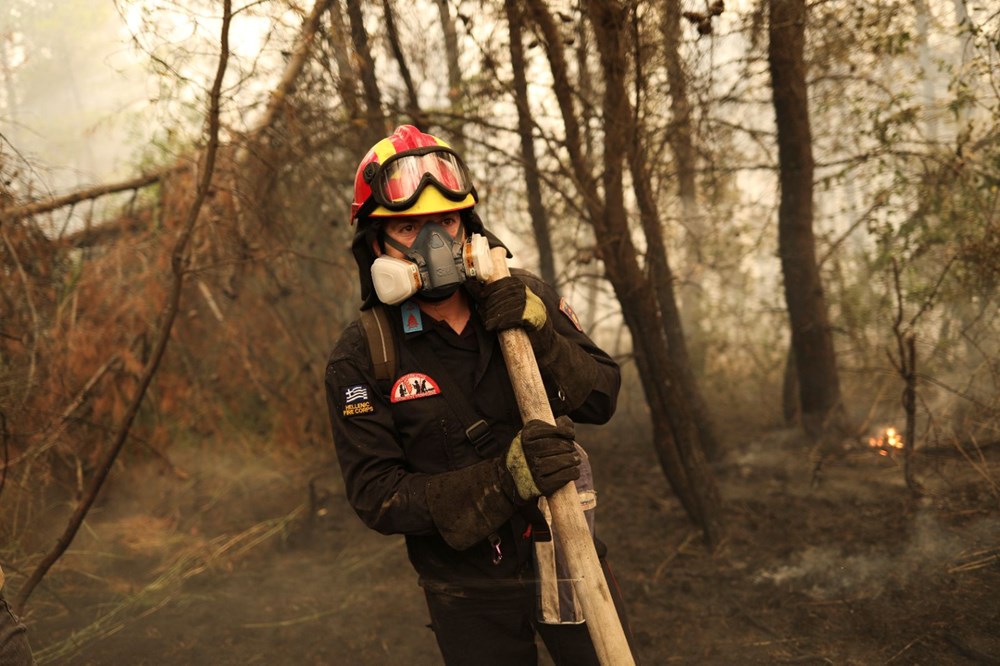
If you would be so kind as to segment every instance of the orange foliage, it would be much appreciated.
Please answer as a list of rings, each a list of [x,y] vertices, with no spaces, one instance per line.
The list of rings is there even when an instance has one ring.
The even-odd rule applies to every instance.
[[[174,446],[217,437],[222,441],[258,441],[278,448],[297,449],[313,443],[325,447],[329,436],[322,385],[324,358],[345,320],[355,309],[342,296],[354,292],[353,270],[344,251],[344,271],[309,264],[281,250],[306,233],[320,233],[298,220],[299,229],[272,218],[265,230],[256,219],[241,219],[226,161],[220,163],[221,177],[206,202],[190,244],[181,306],[164,359],[130,433],[162,453]],[[97,245],[83,233],[60,240],[48,239],[29,223],[5,224],[2,229],[14,252],[0,246],[0,270],[4,276],[0,297],[5,311],[1,338],[0,411],[17,417],[8,421],[16,454],[37,450],[65,419],[68,425],[44,454],[54,473],[68,484],[75,483],[78,463],[86,474],[119,426],[152,353],[172,278],[171,253],[190,206],[195,187],[191,170],[181,170],[161,184],[157,199],[102,225]],[[117,360],[104,375],[95,374],[113,358]],[[142,448],[129,447],[125,455],[141,454]],[[97,379],[91,391],[82,396],[85,385]]]

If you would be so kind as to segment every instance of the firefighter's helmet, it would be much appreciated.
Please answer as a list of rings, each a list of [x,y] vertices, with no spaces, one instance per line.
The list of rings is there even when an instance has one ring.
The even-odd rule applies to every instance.
[[[446,142],[409,125],[404,125],[397,128],[393,134],[375,144],[360,163],[356,174],[351,216],[352,223],[368,218],[390,217],[448,212],[470,208],[479,201],[469,171],[461,158]]]
[[[443,140],[407,125],[399,127],[392,135],[376,143],[360,163],[356,174],[350,224],[356,224],[352,247],[352,252],[357,263],[363,310],[371,307],[379,301],[372,282],[371,267],[377,257],[374,248],[379,244],[380,218],[459,211],[466,235],[483,234],[491,247],[504,247],[503,243],[485,228],[475,209],[478,197],[467,168],[460,156]]]

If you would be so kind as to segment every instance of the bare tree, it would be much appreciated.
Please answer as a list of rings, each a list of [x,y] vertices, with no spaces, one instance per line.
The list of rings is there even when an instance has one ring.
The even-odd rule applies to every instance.
[[[386,32],[390,47],[396,62],[407,93],[407,107],[405,111],[410,118],[413,125],[426,132],[427,128],[424,120],[413,79],[399,36],[393,9],[389,0],[383,0],[383,14],[385,18]]]
[[[674,278],[664,240],[659,208],[653,188],[651,170],[648,163],[646,146],[639,126],[637,110],[633,109],[622,84],[623,105],[625,112],[620,118],[627,128],[626,151],[640,220],[647,243],[646,257],[665,331],[669,352],[684,394],[688,399],[697,427],[702,448],[710,458],[718,456],[720,449],[710,414],[692,370],[687,342],[674,292]],[[641,72],[635,74],[637,88],[645,87]]]
[[[556,284],[555,263],[547,213],[542,200],[541,185],[533,135],[533,121],[531,115],[525,71],[525,62],[522,38],[524,20],[520,4],[512,0],[505,0],[504,6],[509,28],[510,53],[514,87],[514,94],[518,118],[518,132],[520,139],[522,159],[524,163],[526,194],[528,207],[539,257],[539,268],[541,277],[550,284]]]
[[[465,130],[462,118],[464,98],[462,73],[459,56],[458,38],[454,20],[449,9],[448,0],[435,0],[438,7],[443,34],[448,77],[448,97],[451,113],[455,120],[452,124],[452,146],[461,154],[465,154]]]
[[[331,72],[331,76],[334,80],[337,92],[344,105],[349,117],[352,121],[358,121],[363,119],[357,88],[358,84],[356,74],[351,64],[351,53],[347,43],[346,29],[341,2],[337,0],[333,0],[330,5],[328,28],[325,36],[336,65],[336,73]]]
[[[704,233],[702,217],[698,205],[693,113],[688,91],[688,77],[681,51],[682,21],[682,9],[680,0],[665,0],[661,22],[661,31],[663,38],[664,58],[672,116],[667,132],[677,176],[677,194],[680,201],[680,222],[684,232],[684,279],[680,282],[681,298],[681,316],[685,328],[689,333],[688,339],[692,366],[697,375],[704,366],[702,286],[700,282],[703,272],[702,241]]]
[[[663,316],[658,305],[655,284],[639,265],[637,249],[632,241],[625,204],[624,169],[629,133],[629,105],[625,89],[626,68],[625,35],[626,9],[616,0],[588,0],[585,7],[595,34],[604,81],[602,104],[604,127],[600,180],[583,153],[580,124],[576,114],[562,44],[549,11],[541,0],[531,0],[531,12],[544,37],[554,81],[554,91],[561,111],[570,166],[597,240],[606,275],[620,301],[625,322],[631,333],[640,377],[651,409],[655,447],[666,476],[693,521],[701,527],[710,547],[721,539],[722,523],[718,491],[705,462],[692,409],[682,389],[681,374],[669,353]]]
[[[368,137],[367,145],[372,145],[381,137],[387,135],[390,130],[388,119],[384,116],[380,89],[375,74],[375,66],[369,45],[368,34],[364,24],[364,19],[360,0],[346,0],[353,46],[356,54],[358,68],[363,87],[367,113],[367,121],[364,126]]]
[[[772,80],[772,95],[776,115],[779,164],[780,197],[778,226],[780,258],[791,331],[791,342],[797,373],[802,420],[807,433],[816,434],[842,421],[841,395],[831,330],[817,261],[813,228],[813,182],[814,170],[804,54],[807,8],[805,0],[769,0],[769,61]]]

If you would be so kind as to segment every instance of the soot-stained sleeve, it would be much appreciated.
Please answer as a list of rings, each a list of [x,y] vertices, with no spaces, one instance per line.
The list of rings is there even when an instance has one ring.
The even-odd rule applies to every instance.
[[[555,416],[567,415],[577,423],[602,424],[608,422],[615,412],[621,380],[620,369],[617,363],[587,336],[568,302],[552,287],[531,273],[517,270],[511,273],[522,280],[545,304],[548,316],[553,325],[554,339],[547,353],[538,359],[540,371],[549,392],[550,401]]]
[[[367,368],[368,351],[360,322],[355,322],[344,331],[327,364],[325,380],[327,399],[335,447],[349,502],[363,522],[369,527],[384,534],[430,534],[436,531],[426,500],[427,475],[410,471],[396,432],[388,404],[379,390],[374,376]]]

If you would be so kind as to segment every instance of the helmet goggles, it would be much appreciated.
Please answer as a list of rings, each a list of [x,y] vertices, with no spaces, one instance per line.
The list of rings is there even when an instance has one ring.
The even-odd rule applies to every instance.
[[[393,155],[377,168],[370,182],[373,202],[389,211],[398,212],[404,211],[415,204],[428,184],[432,184],[448,199],[461,203],[473,190],[472,179],[467,167],[457,153],[445,146],[426,146]]]

